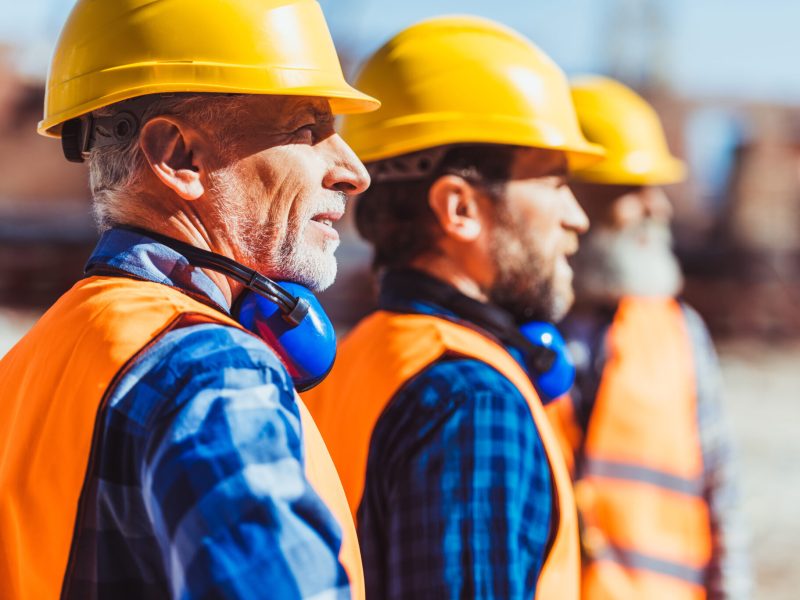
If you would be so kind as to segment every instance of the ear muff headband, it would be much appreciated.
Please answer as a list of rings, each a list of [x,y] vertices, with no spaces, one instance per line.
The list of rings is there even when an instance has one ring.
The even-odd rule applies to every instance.
[[[154,240],[178,252],[193,266],[213,270],[242,283],[249,290],[241,294],[234,306],[234,315],[239,323],[262,339],[281,359],[293,381],[295,388],[301,392],[310,389],[322,381],[332,368],[336,354],[336,336],[333,326],[319,302],[311,291],[299,284],[291,282],[278,283],[252,269],[224,256],[198,248],[187,243],[147,230],[127,226],[123,228]]]
[[[181,254],[194,266],[215,271],[232,278],[242,284],[247,288],[277,304],[284,319],[294,326],[299,325],[309,312],[309,304],[307,300],[292,295],[272,280],[256,271],[229,258],[191,245],[167,236],[139,228],[126,226],[124,228],[155,240]]]

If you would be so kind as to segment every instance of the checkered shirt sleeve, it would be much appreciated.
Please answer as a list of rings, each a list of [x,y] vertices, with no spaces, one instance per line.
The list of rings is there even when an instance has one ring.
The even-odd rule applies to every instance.
[[[98,459],[90,472],[84,512],[75,543],[75,577],[68,598],[114,598],[247,599],[268,597],[286,600],[310,598],[350,598],[347,577],[337,557],[342,538],[339,526],[305,478],[300,418],[288,374],[262,342],[241,331],[215,324],[202,324],[171,332],[142,354],[114,390],[101,420]]]

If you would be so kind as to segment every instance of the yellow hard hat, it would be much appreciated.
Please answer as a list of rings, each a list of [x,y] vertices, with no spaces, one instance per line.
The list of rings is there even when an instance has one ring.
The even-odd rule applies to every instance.
[[[670,153],[662,125],[655,111],[644,99],[629,88],[614,80],[598,76],[586,76],[572,81],[572,94],[579,120],[584,133],[588,139],[604,147],[607,152],[606,160],[572,174],[575,179],[593,183],[627,185],[662,185],[679,182],[685,178],[686,170],[685,164]]]
[[[382,97],[382,107],[370,115],[348,116],[342,122],[342,135],[363,161],[370,162],[438,146],[459,143],[487,143],[525,146],[565,151],[571,168],[595,162],[604,155],[602,148],[587,141],[581,133],[570,97],[566,77],[556,64],[532,43],[514,31],[489,20],[466,16],[449,16],[430,19],[412,26],[393,37],[367,61],[355,83],[364,92]]]
[[[321,8],[315,0],[78,0],[61,32],[49,70],[43,119],[38,126],[38,133],[58,137],[63,123],[104,106],[142,95],[158,93],[200,92],[295,95],[329,98],[334,113],[362,112],[378,108],[379,102],[346,84]]]

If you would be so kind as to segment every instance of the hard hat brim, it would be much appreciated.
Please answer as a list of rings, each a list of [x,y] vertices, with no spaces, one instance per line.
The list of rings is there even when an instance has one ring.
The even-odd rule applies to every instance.
[[[688,170],[685,162],[672,156],[660,158],[657,162],[644,169],[636,170],[632,169],[627,165],[621,164],[617,161],[603,161],[595,165],[579,170],[572,175],[573,179],[584,182],[611,185],[629,185],[633,186],[648,185],[655,185],[659,186],[676,184],[686,180]]]
[[[537,148],[563,152],[567,155],[569,170],[582,169],[602,161],[606,153],[602,147],[587,141],[577,134],[573,139],[567,139],[563,133],[545,124],[520,119],[496,118],[486,115],[436,114],[414,119],[397,119],[383,123],[375,127],[356,130],[345,127],[341,133],[347,142],[352,137],[358,139],[359,157],[364,162],[372,162],[440,146],[470,143],[493,144]],[[429,128],[428,121],[436,121],[437,128]]]
[[[71,11],[55,49],[49,70],[43,118],[37,129],[43,135],[59,137],[62,123],[113,103],[149,94],[190,93],[256,94],[319,97],[329,99],[335,114],[371,111],[379,106],[378,101],[353,88],[346,82],[321,8],[316,0],[208,0],[198,3],[193,0],[123,0],[112,2],[78,0]]]
[[[38,123],[37,132],[47,137],[60,138],[61,127],[64,122],[117,102],[149,94],[192,93],[244,94],[263,95],[305,96],[329,99],[333,114],[353,114],[374,111],[380,107],[380,101],[346,84],[326,86],[315,85],[280,88],[276,86],[249,87],[232,82],[228,84],[219,84],[215,83],[199,84],[195,81],[183,85],[172,81],[162,84],[146,84],[95,97],[66,111],[49,116]],[[193,74],[196,78],[198,65],[193,65]]]

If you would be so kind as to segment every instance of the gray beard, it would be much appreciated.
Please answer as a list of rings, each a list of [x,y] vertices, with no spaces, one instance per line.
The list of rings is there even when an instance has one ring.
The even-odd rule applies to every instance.
[[[627,296],[650,297],[675,297],[683,287],[683,278],[679,264],[671,248],[672,237],[668,225],[652,221],[648,221],[639,226],[622,230],[616,230],[603,226],[593,227],[581,240],[580,249],[571,262],[575,273],[575,287],[577,300],[582,303],[615,303]]]

